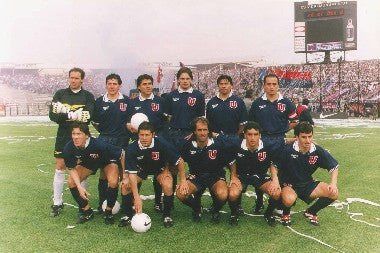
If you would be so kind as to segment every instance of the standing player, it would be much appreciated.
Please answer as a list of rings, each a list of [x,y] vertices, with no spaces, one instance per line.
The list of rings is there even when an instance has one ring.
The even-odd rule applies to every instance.
[[[71,126],[74,121],[85,122],[89,122],[90,118],[92,115],[94,107],[94,96],[89,92],[83,89],[82,88],[83,80],[85,76],[85,72],[79,68],[74,68],[69,70],[69,88],[58,90],[53,97],[52,104],[49,113],[49,119],[59,124],[55,145],[54,155],[55,159],[55,174],[53,184],[53,189],[54,189],[52,210],[50,214],[53,217],[59,215],[63,208],[63,202],[62,197],[64,185],[66,167],[64,161],[62,152],[65,144],[71,140]]]
[[[287,145],[280,155],[276,164],[279,171],[281,185],[283,186],[281,194],[282,201],[285,206],[281,220],[284,225],[291,225],[290,212],[290,208],[295,202],[298,197],[309,205],[314,199],[318,199],[315,203],[304,212],[304,216],[314,225],[319,225],[317,214],[320,210],[326,207],[338,198],[337,178],[338,176],[338,162],[323,148],[313,143],[313,127],[307,122],[301,122],[294,128],[294,133],[296,137],[296,141],[291,145]],[[331,182],[328,184],[323,182],[315,181],[312,176],[318,167],[326,169],[331,175]]]
[[[72,140],[65,145],[63,153],[65,163],[69,169],[69,176],[68,183],[70,190],[80,209],[78,219],[78,223],[84,223],[90,220],[94,217],[93,212],[89,205],[88,200],[89,193],[79,184],[90,175],[95,174],[98,168],[101,168],[106,176],[109,186],[107,193],[107,205],[104,218],[106,224],[114,224],[114,217],[112,213],[112,209],[117,199],[119,174],[118,164],[124,164],[124,152],[121,148],[91,137],[89,130],[88,125],[81,123],[77,123],[72,125]]]
[[[213,201],[211,212],[212,215],[211,222],[216,223],[220,222],[220,211],[226,202],[228,195],[228,190],[226,182],[224,166],[228,163],[227,158],[227,154],[225,146],[221,140],[210,138],[209,124],[208,120],[202,117],[198,117],[193,121],[192,125],[194,140],[188,140],[185,144],[181,152],[181,157],[188,163],[189,169],[189,174],[187,178],[187,181],[189,189],[187,193],[182,192],[179,188],[176,193],[177,197],[185,204],[192,208],[193,221],[198,222],[201,220],[201,195],[207,186],[210,190]]]
[[[279,88],[279,80],[277,76],[273,74],[267,74],[264,79],[264,83],[263,87],[265,92],[264,95],[254,100],[249,112],[249,120],[257,122],[262,127],[262,139],[268,146],[271,150],[273,157],[280,153],[286,143],[285,134],[288,131],[296,125],[297,116],[294,104],[288,99],[284,97],[278,92]],[[263,206],[263,196],[262,192],[258,192],[255,213],[259,213]]]
[[[93,124],[100,134],[98,138],[108,143],[123,148],[125,151],[129,141],[129,134],[126,128],[126,123],[128,116],[128,112],[130,108],[130,101],[128,97],[120,93],[120,90],[122,83],[120,76],[116,74],[111,74],[106,77],[106,94],[98,98],[95,103],[95,107],[93,119]],[[103,170],[101,170],[98,184],[99,200],[98,212],[102,213],[102,203],[106,200],[108,184]]]
[[[299,118],[299,122],[303,121],[307,121],[308,122],[314,127],[314,122],[311,115],[308,105],[309,104],[309,100],[305,98],[302,101],[302,105],[298,106],[296,110]]]
[[[132,198],[134,203],[135,213],[142,213],[142,202],[138,191],[141,185],[142,181],[146,179],[148,175],[154,175],[164,191],[163,223],[165,227],[170,227],[174,224],[170,214],[173,202],[173,178],[168,168],[168,164],[177,166],[180,174],[181,181],[179,187],[179,191],[186,194],[188,190],[185,174],[184,162],[172,145],[161,137],[155,137],[154,126],[149,122],[142,122],[138,129],[138,140],[129,145],[127,149],[125,168],[126,170],[124,174],[122,184],[123,198],[122,212],[127,215],[121,219],[120,226],[126,226],[133,215],[132,202]]]

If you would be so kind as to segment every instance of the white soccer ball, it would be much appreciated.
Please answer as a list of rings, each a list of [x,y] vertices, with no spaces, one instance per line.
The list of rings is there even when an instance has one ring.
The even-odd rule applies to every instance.
[[[112,210],[112,214],[114,214],[114,215],[118,213],[120,210],[120,203],[117,201],[116,201],[114,206]],[[107,200],[105,200],[102,205],[102,210],[105,211],[107,206]]]
[[[131,118],[131,122],[130,122],[132,127],[137,130],[138,130],[139,125],[143,122],[145,121],[149,121],[147,116],[143,113],[138,113],[134,114]]]
[[[143,213],[139,213],[134,215],[131,221],[131,226],[134,231],[139,233],[143,233],[148,231],[150,229],[151,225],[151,219],[147,214]]]

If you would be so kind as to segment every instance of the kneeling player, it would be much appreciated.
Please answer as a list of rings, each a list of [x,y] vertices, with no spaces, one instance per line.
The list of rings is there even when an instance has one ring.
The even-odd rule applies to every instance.
[[[281,194],[282,201],[285,207],[281,220],[284,225],[291,225],[290,212],[290,208],[298,198],[309,204],[315,199],[319,198],[314,204],[305,211],[304,216],[314,225],[319,225],[317,214],[318,211],[326,207],[338,198],[337,178],[338,176],[338,162],[323,148],[313,143],[313,127],[307,122],[302,122],[295,127],[294,132],[297,141],[291,145],[287,145],[284,150],[280,155],[276,165],[279,170],[281,186],[283,186]],[[311,177],[318,167],[326,169],[331,175],[331,181],[329,184],[322,182],[316,181]]]
[[[280,196],[280,186],[277,175],[277,170],[272,163],[272,156],[266,144],[260,139],[261,135],[261,127],[255,122],[250,121],[243,127],[244,139],[238,142],[234,149],[235,162],[231,168],[231,178],[229,188],[229,203],[231,210],[230,225],[237,225],[238,221],[238,208],[242,192],[246,191],[248,185],[252,185],[257,189],[259,189],[266,193],[270,196],[268,207],[264,215],[266,222],[271,226],[275,226],[275,220],[272,214],[275,207]],[[268,167],[270,170],[272,179],[267,175]]]
[[[226,184],[224,167],[227,163],[226,149],[222,142],[216,139],[210,138],[209,123],[207,119],[202,117],[197,117],[192,123],[192,129],[195,140],[190,140],[186,142],[181,152],[181,155],[188,164],[189,168],[189,173],[187,180],[189,186],[189,190],[186,195],[178,188],[176,195],[183,203],[189,206],[193,209],[193,220],[198,223],[201,219],[201,195],[207,186],[209,188],[213,201],[211,210],[212,216],[211,221],[217,224],[220,220],[220,211],[226,202],[228,195],[228,189]]]
[[[80,211],[78,219],[78,223],[83,223],[88,221],[94,217],[93,211],[90,207],[88,201],[88,197],[90,194],[79,184],[90,175],[95,174],[98,168],[103,169],[108,182],[107,198],[107,205],[104,217],[106,224],[114,224],[114,217],[112,213],[112,209],[117,199],[119,174],[118,165],[119,164],[124,162],[124,151],[120,148],[104,142],[90,136],[88,125],[81,123],[74,123],[72,127],[72,141],[66,144],[63,153],[66,166],[70,169],[68,183],[70,190],[74,198],[79,205]]]
[[[138,140],[128,146],[125,164],[126,172],[123,176],[122,187],[122,212],[127,215],[122,218],[119,226],[125,226],[129,223],[132,216],[133,216],[132,199],[134,200],[135,213],[142,213],[142,201],[139,195],[138,189],[141,185],[142,181],[146,179],[148,175],[154,175],[162,187],[164,194],[163,223],[165,227],[170,227],[174,224],[170,214],[173,203],[173,178],[168,168],[168,164],[177,166],[180,174],[181,180],[179,187],[180,191],[186,194],[188,190],[185,174],[184,163],[182,159],[171,144],[161,137],[154,137],[154,128],[152,124],[148,122],[142,122],[138,129]]]

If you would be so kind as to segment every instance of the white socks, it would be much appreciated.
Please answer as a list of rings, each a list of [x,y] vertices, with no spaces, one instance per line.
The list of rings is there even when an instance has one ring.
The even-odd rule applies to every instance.
[[[57,170],[56,168],[55,172],[53,184],[53,205],[62,205],[63,203],[62,197],[63,193],[64,182],[65,178],[65,171],[63,170]]]

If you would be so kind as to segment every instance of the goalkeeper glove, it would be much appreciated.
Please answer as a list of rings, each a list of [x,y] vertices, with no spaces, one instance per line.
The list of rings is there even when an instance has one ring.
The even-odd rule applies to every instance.
[[[69,112],[68,117],[69,119],[78,121],[83,122],[87,122],[90,117],[90,115],[89,111],[83,111],[83,108],[81,108],[73,112]]]
[[[57,114],[61,113],[65,113],[65,114],[69,113],[70,109],[70,108],[67,107],[62,104],[63,103],[57,102],[52,102],[52,112]]]

